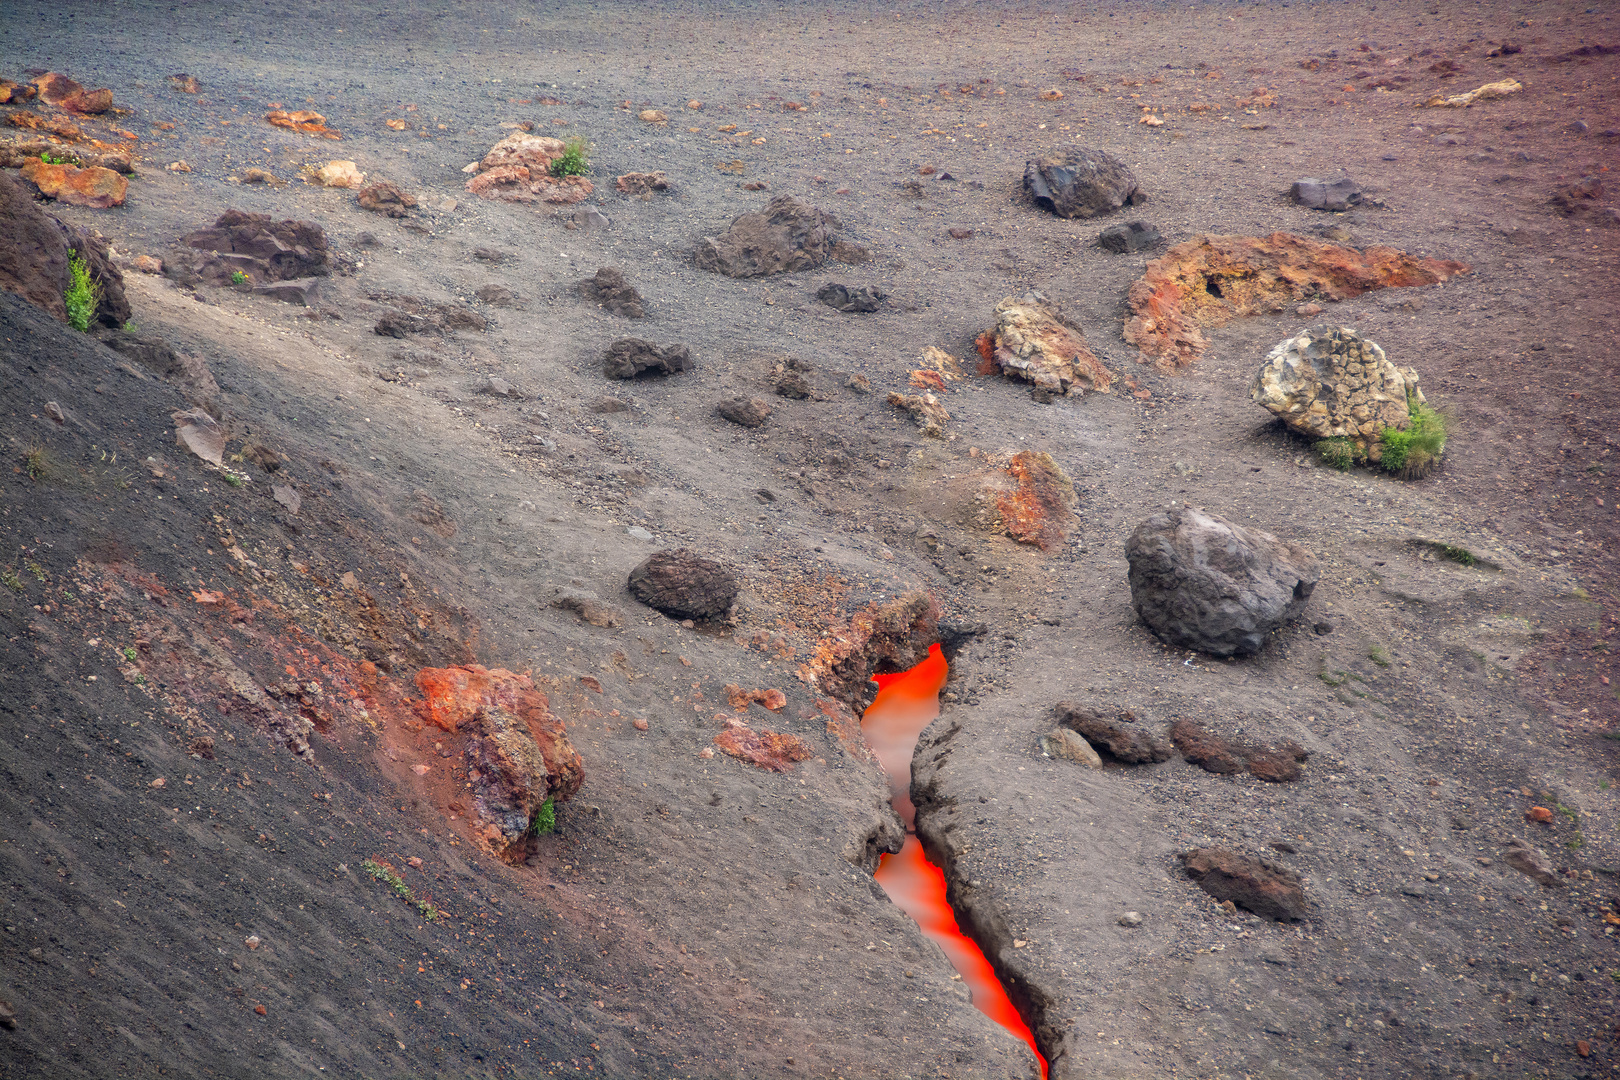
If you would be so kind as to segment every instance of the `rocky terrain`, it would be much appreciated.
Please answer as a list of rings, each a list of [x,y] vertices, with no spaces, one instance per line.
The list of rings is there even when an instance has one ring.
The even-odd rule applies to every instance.
[[[1615,462],[1620,25],[1601,4],[1001,5],[447,9],[360,4],[241,9],[144,4],[17,10],[0,19],[0,418],[0,656],[1,1076],[603,1076],[1025,1077],[1039,1074],[1026,1046],[976,1011],[949,964],[871,878],[903,833],[857,721],[876,684],[942,645],[951,675],[912,764],[918,834],[1057,1077],[1598,1077],[1616,1071],[1620,840],[1616,839]],[[1318,437],[1367,458],[1404,397],[1450,416],[1446,452],[1428,472],[1322,459]],[[1184,637],[1175,581],[1264,582],[1231,636]],[[1126,554],[1170,550],[1177,526],[1243,543],[1141,573]],[[104,291],[84,333],[68,326],[69,249]],[[1169,599],[1132,604],[1150,578]]]

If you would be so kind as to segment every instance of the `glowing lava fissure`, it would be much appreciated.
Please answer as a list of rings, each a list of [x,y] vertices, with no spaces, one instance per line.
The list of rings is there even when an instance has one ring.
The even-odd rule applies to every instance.
[[[880,691],[862,718],[862,731],[891,781],[892,805],[904,822],[907,834],[901,852],[882,855],[875,878],[891,899],[915,920],[925,935],[938,944],[969,987],[974,1006],[1023,1040],[1036,1056],[1044,1079],[1049,1068],[1024,1017],[1019,1013],[979,945],[960,931],[954,909],[950,906],[943,871],[929,860],[915,832],[915,809],[910,796],[911,762],[918,737],[939,714],[938,694],[949,670],[939,644],[930,646],[929,657],[906,672],[874,676]]]

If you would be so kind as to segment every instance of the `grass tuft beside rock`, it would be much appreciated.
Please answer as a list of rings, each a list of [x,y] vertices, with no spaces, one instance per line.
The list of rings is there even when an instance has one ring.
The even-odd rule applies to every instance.
[[[1449,422],[1446,416],[1423,403],[1415,402],[1411,405],[1411,423],[1406,429],[1386,428],[1379,434],[1382,450],[1379,464],[1387,471],[1408,479],[1420,478],[1429,474],[1437,467],[1445,448]]]
[[[89,268],[75,249],[69,249],[70,284],[63,294],[68,322],[76,331],[87,332],[101,299],[101,287],[92,278]]]
[[[580,176],[588,175],[590,168],[588,160],[588,145],[583,138],[576,137],[568,140],[563,154],[550,164],[550,174],[555,177]]]

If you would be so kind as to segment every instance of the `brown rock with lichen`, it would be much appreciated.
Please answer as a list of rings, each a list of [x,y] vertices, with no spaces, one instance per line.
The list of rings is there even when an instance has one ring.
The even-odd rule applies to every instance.
[[[1058,722],[1082,735],[1093,747],[1105,752],[1118,761],[1129,764],[1157,763],[1169,760],[1172,751],[1164,739],[1139,724],[1132,712],[1084,708],[1068,702],[1059,702],[1056,708]]]
[[[714,743],[728,754],[770,771],[786,772],[796,763],[813,757],[813,751],[803,740],[792,734],[765,731],[757,733],[741,720],[729,717],[724,720],[725,729],[714,738]]]
[[[1109,392],[1114,377],[1089,348],[1080,329],[1065,319],[1059,306],[1038,293],[1029,293],[1020,298],[1006,297],[995,307],[996,326],[980,335],[976,345],[985,361],[981,374],[998,373],[1030,382],[1037,388],[1055,394],[1080,394],[1086,391]]]
[[[84,87],[71,78],[56,72],[46,72],[32,80],[41,100],[48,104],[59,104],[77,93],[83,92]]]
[[[1206,348],[1205,328],[1218,327],[1236,317],[1280,312],[1310,296],[1340,301],[1382,288],[1430,285],[1470,271],[1460,262],[1412,257],[1392,247],[1373,246],[1361,251],[1278,232],[1265,237],[1202,235],[1178,245],[1148,263],[1144,275],[1129,290],[1130,315],[1124,326],[1125,340],[1141,350],[1141,359],[1168,371],[1191,364]]]
[[[33,99],[37,94],[37,90],[32,86],[19,84],[6,80],[0,79],[0,104],[15,104]]]
[[[101,209],[123,204],[128,188],[128,180],[113,170],[97,166],[82,168],[64,164],[51,164],[35,158],[24,163],[20,175],[35,185],[43,196],[69,204]]]
[[[70,111],[86,115],[100,115],[113,109],[114,101],[112,90],[104,88],[91,90],[81,88],[60,101],[61,107]]]
[[[61,116],[46,116],[28,110],[9,114],[5,121],[13,127],[45,131],[69,142],[74,142],[83,138],[83,130]]]

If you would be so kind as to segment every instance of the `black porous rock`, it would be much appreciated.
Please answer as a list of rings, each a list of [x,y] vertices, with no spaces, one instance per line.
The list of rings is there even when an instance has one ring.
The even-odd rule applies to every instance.
[[[661,348],[641,339],[630,338],[617,341],[610,345],[602,360],[604,375],[616,379],[632,379],[645,374],[667,375],[686,370],[691,364],[690,352],[685,345],[672,345]]]
[[[1075,149],[1028,161],[1024,176],[1024,188],[1037,203],[1062,218],[1090,218],[1105,215],[1128,205],[1142,205],[1147,199],[1129,168],[1107,153],[1099,150]]]
[[[631,593],[641,602],[670,617],[680,619],[697,619],[723,615],[733,605],[739,590],[739,581],[733,572],[721,564],[683,549],[654,553],[631,572],[628,582]]]
[[[1162,238],[1161,234],[1150,224],[1139,221],[1110,226],[1101,233],[1098,240],[1099,245],[1106,250],[1115,253],[1127,253],[1145,250],[1159,243]]]
[[[867,286],[850,287],[837,283],[827,283],[817,293],[817,299],[841,312],[852,313],[870,313],[879,310],[887,294],[877,287]]]
[[[1301,614],[1319,578],[1318,560],[1303,548],[1263,531],[1245,527],[1185,505],[1150,517],[1125,541],[1133,606],[1150,628],[1166,643],[1219,656],[1258,653],[1269,633]]]
[[[1303,177],[1292,185],[1290,195],[1297,203],[1308,208],[1332,211],[1346,211],[1362,202],[1363,196],[1358,184],[1347,176],[1336,181],[1327,181]]]

